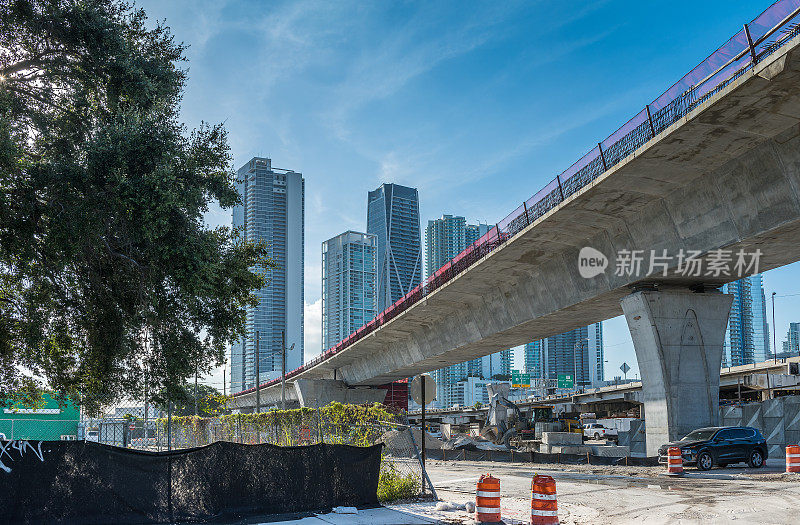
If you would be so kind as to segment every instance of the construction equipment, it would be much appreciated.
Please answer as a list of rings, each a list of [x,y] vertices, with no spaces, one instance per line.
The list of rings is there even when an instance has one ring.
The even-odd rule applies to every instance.
[[[481,434],[495,444],[503,444],[510,448],[511,442],[519,433],[531,433],[530,422],[524,418],[518,406],[507,398],[510,391],[510,385],[506,383],[487,384],[487,389],[489,396],[489,410]],[[512,414],[508,416],[511,409]]]

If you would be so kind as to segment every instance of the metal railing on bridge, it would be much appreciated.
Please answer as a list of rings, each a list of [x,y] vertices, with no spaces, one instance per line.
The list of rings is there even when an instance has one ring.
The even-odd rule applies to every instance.
[[[443,266],[428,278],[366,324],[330,349],[286,375],[288,380],[332,357],[382,326],[448,282],[614,166],[721,90],[800,33],[800,0],[779,0],[743,28],[712,54],[631,119],[498,223],[487,233]],[[279,378],[261,384],[261,388],[281,383]],[[238,393],[236,396],[256,391],[254,387]]]

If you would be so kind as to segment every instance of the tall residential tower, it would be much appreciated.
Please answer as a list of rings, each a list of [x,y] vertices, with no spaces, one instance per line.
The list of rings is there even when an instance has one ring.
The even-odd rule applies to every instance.
[[[464,404],[469,397],[468,377],[490,379],[494,376],[503,376],[510,375],[511,363],[511,350],[505,350],[495,354],[453,365],[434,371],[433,376],[437,386],[437,402],[439,406],[448,407],[454,404]],[[425,260],[426,274],[428,277],[488,231],[488,226],[484,224],[468,225],[464,216],[443,215],[440,219],[429,220],[425,232]]]
[[[566,374],[575,376],[575,385],[579,387],[599,386],[604,379],[604,358],[602,328],[602,323],[596,323],[553,336],[525,345],[525,363],[526,371],[533,377],[552,379],[557,379],[558,375]]]
[[[367,221],[367,232],[376,236],[377,244],[377,311],[381,312],[418,285],[422,279],[422,263],[418,193],[416,189],[394,184],[384,184],[368,194]]]
[[[230,391],[235,392],[255,386],[255,334],[259,332],[259,383],[279,376],[282,367],[281,358],[282,334],[285,330],[287,352],[286,371],[295,369],[303,363],[304,281],[304,181],[302,174],[289,170],[273,168],[269,158],[254,157],[237,171],[237,187],[243,202],[233,208],[233,227],[240,229],[240,235],[248,241],[265,243],[277,265],[276,270],[257,268],[264,271],[269,281],[265,287],[257,291],[258,305],[247,309],[245,339],[232,345]]]
[[[322,243],[322,351],[327,350],[369,321],[377,315],[376,286],[376,268],[377,240],[374,235],[351,231],[347,231]]]
[[[756,274],[724,285],[723,292],[734,296],[731,308],[726,336],[723,366],[736,366],[761,362],[769,358],[770,354],[770,343],[769,326],[767,322],[766,309],[762,275]]]

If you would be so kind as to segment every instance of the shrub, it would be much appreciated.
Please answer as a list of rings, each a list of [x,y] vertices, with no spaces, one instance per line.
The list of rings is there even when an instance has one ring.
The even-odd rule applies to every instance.
[[[379,501],[383,503],[412,498],[418,495],[420,491],[420,480],[419,476],[412,472],[402,474],[392,462],[382,459],[377,493]]]

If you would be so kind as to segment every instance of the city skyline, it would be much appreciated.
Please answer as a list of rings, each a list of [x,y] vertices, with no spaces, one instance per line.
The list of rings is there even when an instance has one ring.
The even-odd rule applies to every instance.
[[[304,173],[308,181],[305,274],[307,360],[321,347],[321,273],[319,247],[323,241],[344,230],[364,231],[365,193],[388,181],[420,189],[420,218],[424,221],[456,209],[471,222],[494,223],[511,211],[686,72],[687,64],[697,64],[770,2],[740,5],[719,2],[670,4],[655,21],[647,5],[624,5],[625,19],[620,18],[621,1],[579,6],[567,11],[548,5],[509,5],[500,10],[483,5],[468,13],[451,3],[402,6],[388,15],[386,6],[363,8],[354,17],[346,2],[335,5],[273,3],[255,6],[234,2],[206,4],[142,1],[152,20],[168,18],[178,41],[188,42],[191,65],[182,112],[187,123],[226,122],[236,165],[253,156],[269,156]],[[800,318],[799,264],[794,264],[764,273],[768,323],[772,325],[771,293],[775,291],[777,347],[790,324]],[[615,317],[603,322],[607,368],[614,375],[623,361],[631,365],[630,378],[639,372],[624,317]],[[230,215],[212,206],[205,218],[210,225],[230,225]],[[532,36],[528,28],[543,18],[559,22]],[[221,387],[222,366],[208,381]],[[377,43],[366,50],[360,44],[364,40]],[[599,67],[605,61],[619,65],[615,68]],[[487,73],[475,80],[476,68]],[[686,9],[698,15],[686,20]]]

